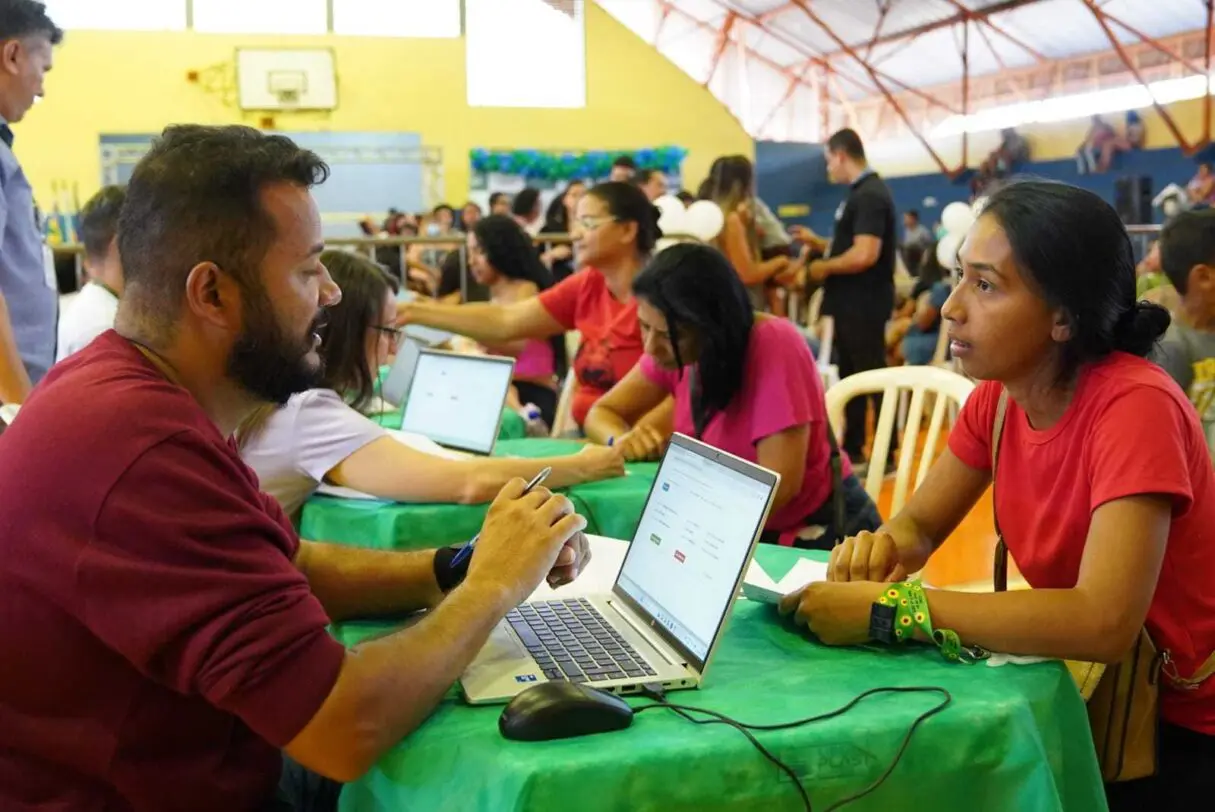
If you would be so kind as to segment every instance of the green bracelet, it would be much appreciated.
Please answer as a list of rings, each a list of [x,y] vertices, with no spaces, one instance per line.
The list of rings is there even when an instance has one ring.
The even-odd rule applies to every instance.
[[[890,583],[876,603],[894,608],[895,616],[892,642],[906,642],[912,639],[916,628],[920,629],[928,639],[932,639],[933,632],[928,604],[920,581],[914,580],[901,583]]]
[[[888,584],[876,603],[881,606],[894,608],[894,622],[890,642],[902,643],[912,639],[917,628],[926,638],[934,643],[947,661],[972,664],[986,658],[990,654],[980,647],[970,647],[963,645],[957,633],[951,630],[933,628],[926,594],[920,580],[911,580],[901,583]]]

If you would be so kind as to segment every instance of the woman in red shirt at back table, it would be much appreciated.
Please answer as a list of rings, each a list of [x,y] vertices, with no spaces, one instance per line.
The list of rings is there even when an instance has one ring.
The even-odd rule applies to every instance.
[[[658,211],[638,187],[621,181],[596,185],[578,201],[573,229],[576,257],[583,269],[536,297],[509,304],[482,303],[449,305],[417,300],[399,305],[398,322],[419,324],[458,333],[490,346],[525,339],[544,339],[573,329],[581,332],[581,343],[572,367],[577,379],[571,416],[580,427],[594,402],[632,369],[643,353],[632,289],[633,278],[639,273],[662,234],[658,227]],[[644,419],[629,436],[620,438],[622,449],[642,457],[658,453],[671,431],[671,408],[669,400]]]
[[[960,282],[942,309],[954,355],[969,375],[984,381],[967,401],[944,452],[905,508],[878,531],[847,540],[833,552],[830,579],[786,597],[781,605],[827,644],[854,644],[869,640],[870,610],[885,588],[876,582],[901,580],[920,569],[991,484],[991,437],[1000,392],[1009,393],[997,465],[996,510],[1009,551],[1032,590],[981,594],[926,589],[931,627],[955,631],[962,641],[994,651],[1115,663],[1129,651],[1145,623],[1158,649],[1168,652],[1174,664],[1162,674],[1159,772],[1153,778],[1106,786],[1112,810],[1180,810],[1215,792],[1215,677],[1188,691],[1174,687],[1171,679],[1197,677],[1215,648],[1215,478],[1198,417],[1182,392],[1162,370],[1143,358],[1168,326],[1167,310],[1135,299],[1134,259],[1129,239],[1114,209],[1090,192],[1062,184],[1021,181],[995,193],[962,244]]]

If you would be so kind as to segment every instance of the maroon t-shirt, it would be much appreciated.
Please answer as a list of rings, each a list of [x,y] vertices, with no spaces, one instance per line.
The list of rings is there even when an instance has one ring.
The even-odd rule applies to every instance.
[[[187,391],[171,383],[130,343],[110,331],[51,371],[0,439],[0,810],[251,810],[273,798],[281,764],[279,750],[306,725],[332,689],[344,649],[326,633],[327,616],[292,560],[300,542],[274,499],[260,492],[255,476]]]

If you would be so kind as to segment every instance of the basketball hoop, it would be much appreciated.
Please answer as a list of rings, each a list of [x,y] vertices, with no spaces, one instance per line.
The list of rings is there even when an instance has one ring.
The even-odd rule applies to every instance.
[[[304,71],[288,70],[275,70],[267,72],[267,89],[283,107],[296,107],[300,105],[302,98],[307,90],[307,75]]]

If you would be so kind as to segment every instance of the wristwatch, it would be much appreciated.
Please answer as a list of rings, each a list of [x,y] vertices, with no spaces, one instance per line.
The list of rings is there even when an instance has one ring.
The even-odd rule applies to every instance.
[[[449,592],[461,583],[467,574],[472,555],[465,555],[459,563],[453,563],[461,549],[466,545],[458,546],[441,548],[435,551],[433,565],[436,582],[443,594]]]
[[[885,605],[875,601],[871,607],[869,630],[869,634],[871,638],[883,643],[892,645],[897,642],[894,632],[896,623],[897,610],[894,604]]]

